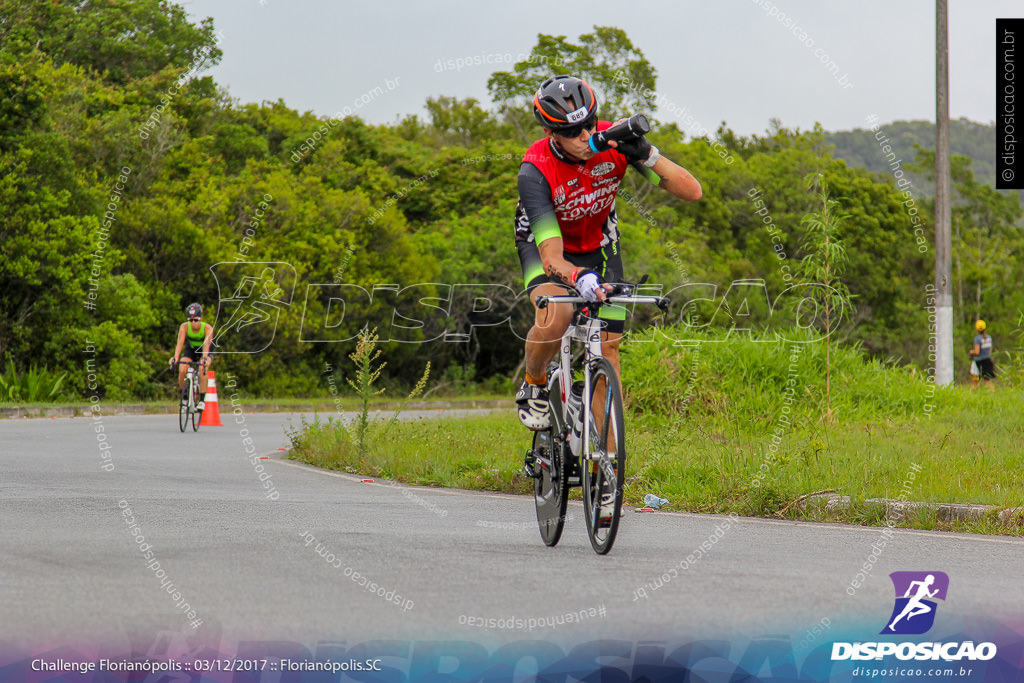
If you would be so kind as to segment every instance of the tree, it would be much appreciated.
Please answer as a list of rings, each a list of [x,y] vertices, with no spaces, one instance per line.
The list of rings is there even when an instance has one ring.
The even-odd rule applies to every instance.
[[[826,422],[832,423],[833,417],[831,407],[831,360],[830,356],[832,325],[837,324],[851,312],[852,304],[850,292],[841,278],[848,261],[845,247],[840,237],[840,231],[848,216],[837,212],[838,202],[830,197],[826,180],[821,174],[815,173],[806,178],[807,188],[812,191],[819,206],[818,210],[805,216],[802,222],[805,231],[802,247],[806,253],[801,263],[801,270],[807,284],[822,285],[822,289],[816,297],[824,314],[824,340],[826,352]]]
[[[463,100],[453,97],[442,96],[435,98],[428,98],[425,106],[435,131],[439,133],[444,143],[467,147],[474,143],[496,137],[497,123],[491,113],[481,108],[475,98],[468,98]]]
[[[46,107],[39,77],[31,66],[27,67],[21,64],[12,64],[0,63],[0,148],[4,147],[19,136],[39,125],[46,111]]]
[[[122,84],[147,76],[168,66],[184,71],[193,69],[197,72],[216,64],[222,56],[214,31],[212,19],[208,18],[196,25],[189,21],[184,7],[165,0],[85,0],[73,3],[53,2],[49,0],[1,0],[0,5],[0,44],[15,52],[38,51],[49,55],[57,65],[67,62],[93,69],[111,83]]]
[[[578,44],[571,43],[563,36],[540,35],[528,58],[515,64],[511,72],[495,72],[488,80],[488,89],[500,112],[523,133],[533,133],[530,103],[539,85],[547,78],[562,74],[574,75],[588,81],[596,90],[601,118],[612,121],[639,112],[651,113],[656,109],[655,98],[656,70],[620,28],[595,26],[592,33],[581,35]]]
[[[0,240],[4,253],[0,263],[0,301],[0,357],[39,358],[42,345],[47,336],[42,331],[61,329],[67,321],[81,316],[93,259],[89,257],[100,222],[94,217],[82,217],[69,210],[70,192],[52,189],[34,179],[27,169],[31,151],[23,149],[17,153],[0,155],[0,203],[4,217],[0,225]],[[112,262],[118,257],[109,251],[105,256]]]
[[[977,318],[1000,316],[1007,320],[1020,304],[1019,284],[1024,278],[1021,257],[1024,253],[1024,236],[1021,232],[1022,211],[1018,193],[998,191],[986,183],[976,180],[969,157],[954,154],[951,158],[951,175],[953,190],[952,225],[953,264],[956,290],[955,297],[962,324],[972,327]],[[915,168],[933,178],[934,152],[918,146]]]

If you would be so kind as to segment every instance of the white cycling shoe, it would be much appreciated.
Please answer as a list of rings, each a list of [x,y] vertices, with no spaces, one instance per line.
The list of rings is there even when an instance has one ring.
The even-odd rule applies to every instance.
[[[520,420],[527,428],[533,431],[542,431],[550,428],[549,401],[548,391],[545,386],[535,385],[524,381],[516,395],[515,401],[518,408],[517,412]]]

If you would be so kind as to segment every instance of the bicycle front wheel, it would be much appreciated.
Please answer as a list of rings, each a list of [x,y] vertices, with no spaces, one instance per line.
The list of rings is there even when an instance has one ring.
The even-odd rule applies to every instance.
[[[591,372],[591,392],[589,397],[590,423],[582,459],[583,475],[582,479],[584,510],[587,528],[593,549],[600,555],[610,552],[615,539],[619,522],[623,497],[626,459],[622,395],[615,369],[606,358],[595,359]]]
[[[193,397],[190,402],[190,406],[192,427],[194,432],[198,431],[201,417],[201,412],[196,407],[200,399],[201,394],[199,388],[199,380],[194,378],[193,385]]]
[[[191,382],[187,377],[179,397],[179,426],[181,432],[185,432],[188,423],[189,415],[189,402],[188,398],[191,391]]]

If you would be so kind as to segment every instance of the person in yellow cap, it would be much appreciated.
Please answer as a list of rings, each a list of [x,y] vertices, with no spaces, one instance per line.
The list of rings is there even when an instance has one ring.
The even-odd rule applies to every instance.
[[[992,337],[986,333],[987,326],[984,320],[978,319],[974,325],[978,333],[974,340],[974,347],[968,352],[973,357],[978,369],[978,374],[972,374],[972,388],[976,389],[980,378],[985,380],[990,389],[994,391],[994,386],[991,381],[995,376],[995,371],[992,359]]]

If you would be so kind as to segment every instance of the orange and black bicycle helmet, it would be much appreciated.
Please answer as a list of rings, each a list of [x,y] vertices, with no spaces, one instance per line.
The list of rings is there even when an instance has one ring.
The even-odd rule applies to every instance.
[[[593,89],[585,80],[566,75],[561,75],[545,80],[536,93],[533,101],[535,117],[542,126],[558,131],[575,128],[582,124],[586,127],[597,118],[597,104]]]

